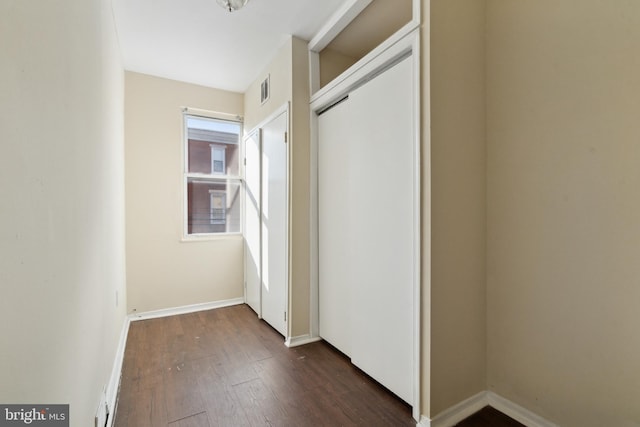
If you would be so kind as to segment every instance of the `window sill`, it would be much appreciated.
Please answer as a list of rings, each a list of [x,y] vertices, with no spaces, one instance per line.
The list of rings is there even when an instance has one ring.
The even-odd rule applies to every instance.
[[[204,242],[226,240],[235,240],[240,239],[243,237],[242,233],[223,233],[219,234],[207,234],[195,235],[183,236],[179,242],[185,243],[198,242]]]

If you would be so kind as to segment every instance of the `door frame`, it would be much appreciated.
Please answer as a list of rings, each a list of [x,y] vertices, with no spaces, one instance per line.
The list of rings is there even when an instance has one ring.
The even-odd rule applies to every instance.
[[[285,294],[286,308],[285,335],[285,343],[291,339],[291,314],[291,302],[289,297],[291,293],[290,287],[291,285],[291,253],[290,249],[291,245],[291,223],[290,219],[291,203],[291,185],[290,180],[291,158],[291,149],[290,151],[291,138],[290,102],[286,102],[246,133],[246,137],[256,132],[260,132],[260,148],[261,154],[263,148],[262,129],[268,124],[284,113],[286,116],[286,124],[287,140],[285,145],[286,169],[285,173],[286,177],[286,192],[285,227],[287,234],[285,238],[285,269],[286,273]],[[259,318],[262,318],[262,283],[260,289],[260,313]],[[260,276],[262,281],[262,268],[260,265]],[[262,248],[262,235],[260,238]],[[246,289],[245,291],[245,301],[246,299]],[[262,252],[260,256],[262,260]]]
[[[312,337],[319,337],[319,270],[318,257],[319,253],[318,182],[318,117],[321,112],[342,99],[355,89],[407,56],[412,60],[414,93],[413,100],[413,143],[414,147],[413,198],[413,226],[414,230],[413,257],[413,393],[412,413],[413,418],[419,421],[421,416],[421,369],[422,321],[421,314],[422,282],[429,293],[430,282],[428,273],[422,278],[422,262],[423,236],[430,234],[429,224],[422,224],[422,211],[430,212],[430,198],[422,199],[421,175],[430,173],[430,164],[422,164],[422,150],[429,150],[429,142],[425,140],[425,146],[422,145],[421,122],[421,67],[420,24],[414,21],[408,24],[332,82],[312,95],[310,100],[311,144],[311,281],[310,321]],[[425,252],[429,250],[428,239],[424,245]],[[427,373],[429,367],[423,367]]]

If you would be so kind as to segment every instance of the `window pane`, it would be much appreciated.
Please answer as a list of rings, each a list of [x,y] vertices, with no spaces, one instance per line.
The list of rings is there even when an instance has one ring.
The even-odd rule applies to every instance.
[[[217,233],[229,233],[240,232],[241,217],[240,206],[240,181],[233,179],[211,179],[189,178],[187,182],[188,206],[187,221],[188,234]]]
[[[187,172],[194,173],[239,176],[239,146],[241,127],[241,123],[197,117],[186,116],[188,142],[187,146],[188,154]]]
[[[225,174],[226,153],[226,149],[224,147],[216,146],[211,146],[212,154],[212,174]]]

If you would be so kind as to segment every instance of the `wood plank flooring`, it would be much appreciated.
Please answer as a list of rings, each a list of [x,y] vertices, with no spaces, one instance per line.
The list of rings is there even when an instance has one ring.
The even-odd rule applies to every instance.
[[[350,363],[346,357],[324,342],[320,342],[290,349],[283,345],[283,337],[258,318],[246,304],[231,307],[157,319],[133,322],[130,327],[124,359],[121,384],[114,427],[305,426],[415,426],[410,407]],[[520,424],[494,424],[490,420],[488,424],[459,424],[465,427],[492,426],[512,427]]]

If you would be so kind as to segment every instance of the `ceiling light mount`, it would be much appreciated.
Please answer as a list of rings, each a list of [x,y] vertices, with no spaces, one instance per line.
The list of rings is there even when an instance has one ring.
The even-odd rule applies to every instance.
[[[249,0],[216,0],[219,5],[230,12],[240,9],[245,6],[248,1]]]

